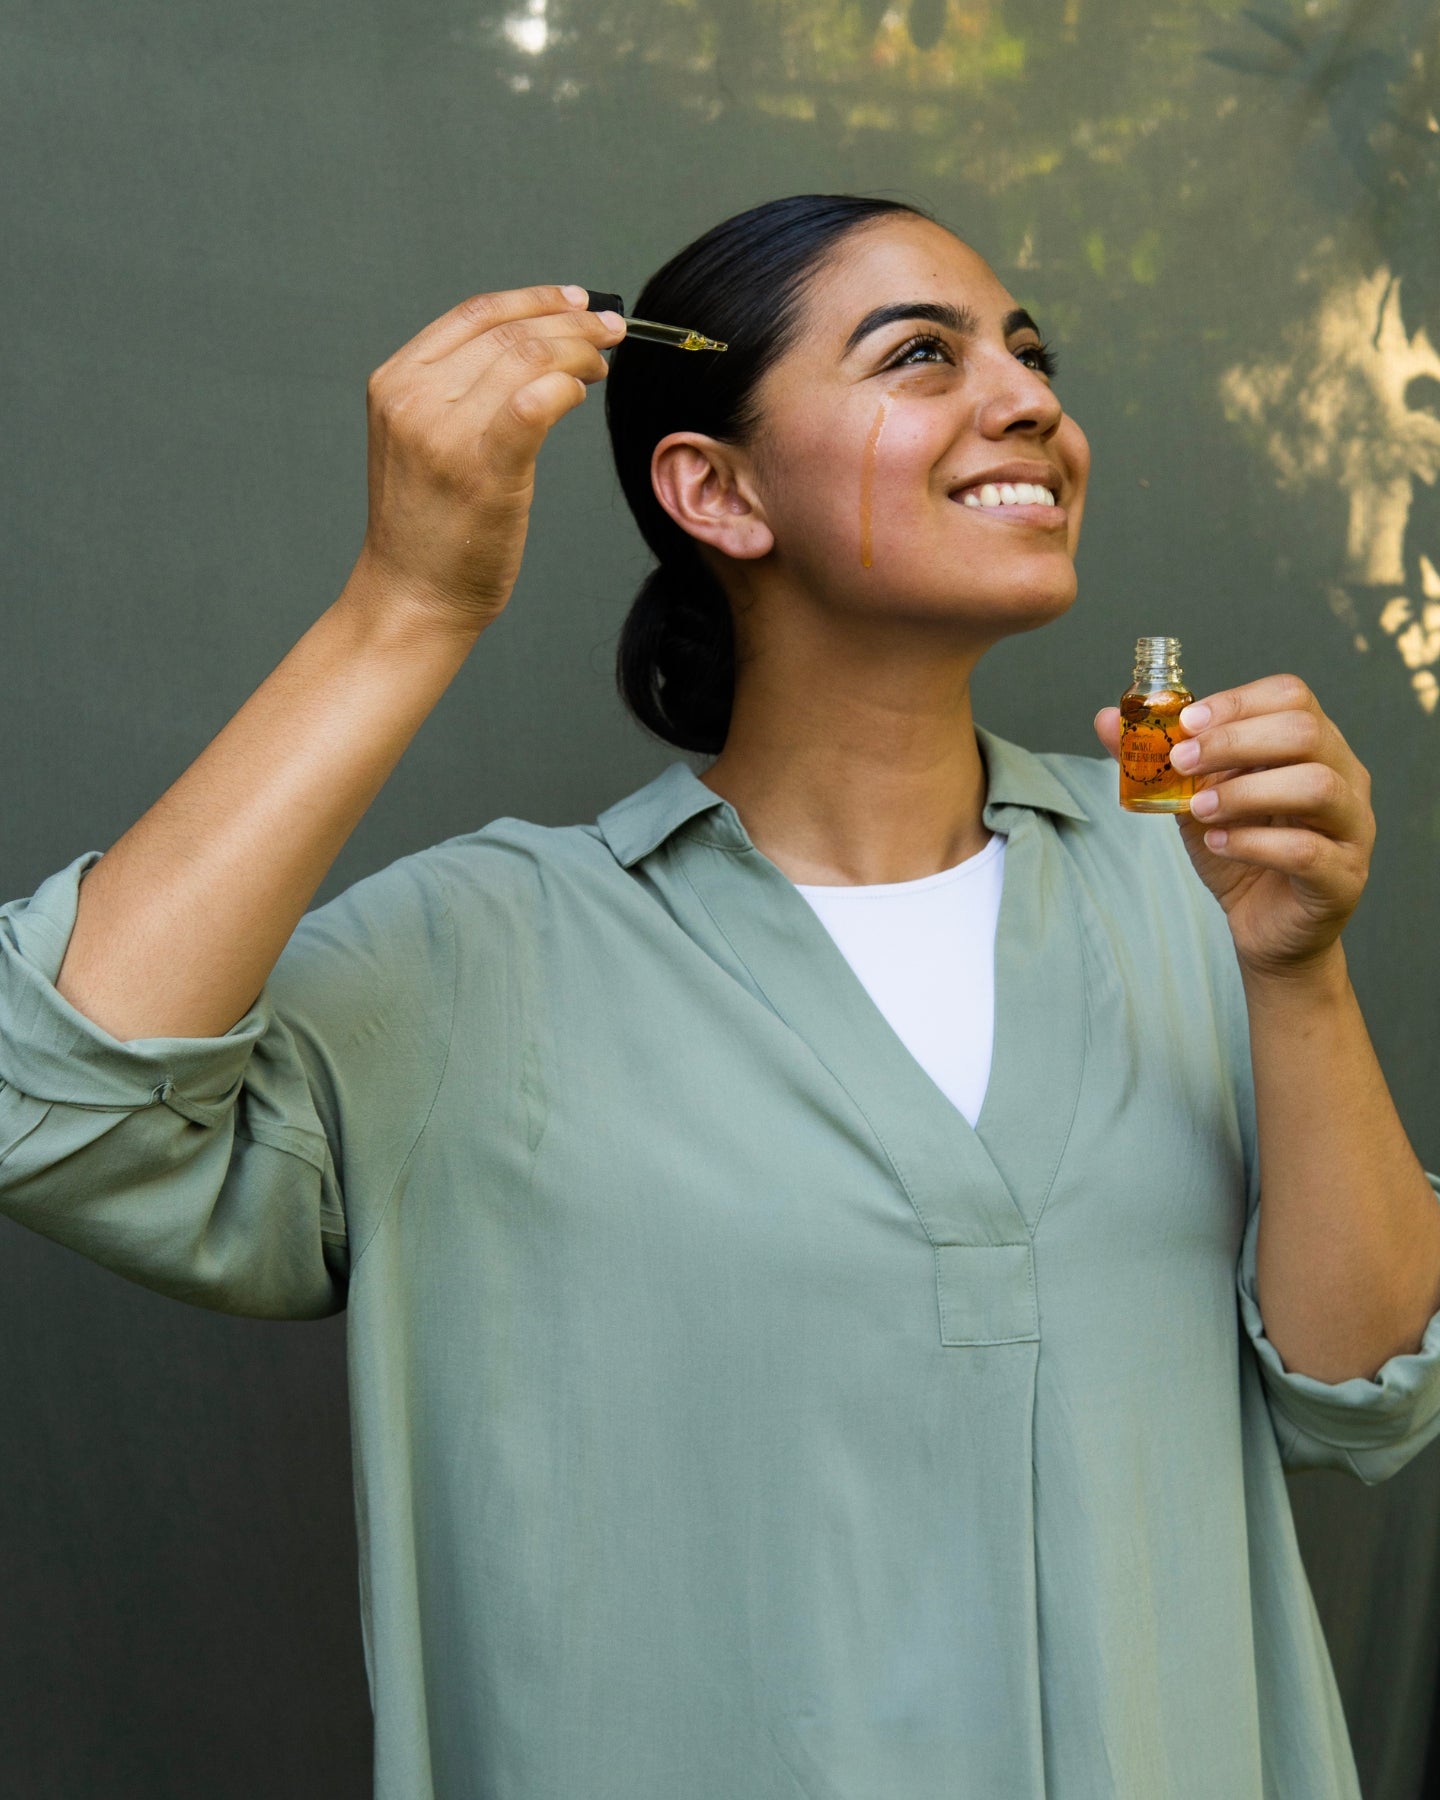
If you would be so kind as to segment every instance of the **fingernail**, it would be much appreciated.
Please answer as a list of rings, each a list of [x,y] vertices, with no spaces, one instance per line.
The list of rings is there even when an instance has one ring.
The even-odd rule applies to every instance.
[[[566,284],[561,287],[562,294],[575,305],[586,306],[588,299],[588,290],[575,284]]]
[[[1212,814],[1217,810],[1219,803],[1218,796],[1213,789],[1205,789],[1195,794],[1191,800],[1191,812],[1203,816]]]
[[[622,315],[612,310],[605,310],[598,315],[610,330],[626,330],[625,321]]]
[[[1206,832],[1203,837],[1206,846],[1214,850],[1222,849],[1228,841],[1228,831],[1217,828]]]
[[[1174,745],[1169,754],[1169,759],[1172,765],[1182,769],[1191,767],[1200,759],[1200,746],[1192,740],[1187,740]]]
[[[1201,702],[1186,706],[1179,714],[1180,723],[1188,730],[1193,731],[1201,729],[1211,722],[1210,708]]]

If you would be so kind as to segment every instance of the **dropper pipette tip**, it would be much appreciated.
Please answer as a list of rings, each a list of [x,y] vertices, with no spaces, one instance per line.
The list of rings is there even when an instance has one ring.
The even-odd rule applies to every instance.
[[[644,341],[655,342],[690,351],[700,350],[723,351],[728,348],[727,344],[708,337],[693,329],[630,317],[625,314],[623,301],[618,294],[587,290],[588,311],[614,311],[622,317],[628,335]]]

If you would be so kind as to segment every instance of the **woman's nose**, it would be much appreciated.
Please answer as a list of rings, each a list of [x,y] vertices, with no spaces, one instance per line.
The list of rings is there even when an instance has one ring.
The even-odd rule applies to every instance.
[[[1018,431],[1029,431],[1048,435],[1057,428],[1063,416],[1063,408],[1046,377],[1009,356],[1007,368],[1002,366],[994,376],[982,410],[982,426],[988,434],[998,437]]]

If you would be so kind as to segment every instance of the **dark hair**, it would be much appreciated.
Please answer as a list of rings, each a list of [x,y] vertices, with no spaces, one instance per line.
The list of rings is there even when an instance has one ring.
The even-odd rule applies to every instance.
[[[847,195],[796,195],[760,204],[713,227],[656,270],[629,310],[635,317],[690,327],[728,344],[726,352],[686,352],[626,338],[613,350],[604,387],[606,419],[621,487],[642,534],[659,562],[641,586],[620,632],[615,673],[622,700],[644,728],[679,749],[718,754],[728,733],[735,681],[734,637],[727,595],[698,552],[697,541],[676,524],[655,496],[649,474],[654,445],[674,430],[692,430],[731,443],[744,443],[758,425],[754,393],[765,372],[790,348],[799,332],[806,285],[837,241],[856,226],[888,212],[932,216],[904,202]]]

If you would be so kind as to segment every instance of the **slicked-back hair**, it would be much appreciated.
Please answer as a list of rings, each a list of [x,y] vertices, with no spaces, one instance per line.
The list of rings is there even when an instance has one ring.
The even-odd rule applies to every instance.
[[[794,343],[802,327],[806,287],[845,233],[886,214],[932,215],[902,201],[809,193],[766,202],[717,224],[655,271],[629,310],[633,316],[692,328],[729,345],[725,352],[687,352],[627,337],[612,352],[604,387],[606,420],[622,491],[657,564],[642,584],[623,623],[615,671],[622,700],[646,730],[677,748],[716,755],[728,734],[735,685],[734,639],[728,597],[699,554],[696,541],[671,518],[655,495],[649,470],[655,445],[671,432],[689,430],[742,446],[757,429],[756,390],[765,373]]]

